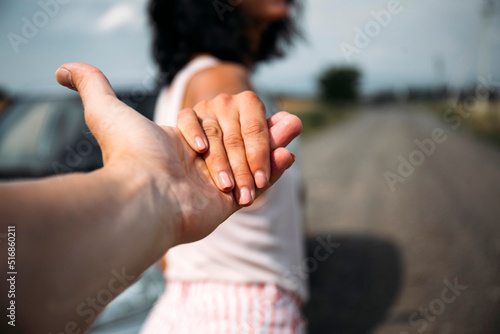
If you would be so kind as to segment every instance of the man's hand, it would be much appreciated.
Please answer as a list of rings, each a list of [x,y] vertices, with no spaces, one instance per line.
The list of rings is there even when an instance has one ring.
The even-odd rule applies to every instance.
[[[55,73],[60,84],[79,91],[84,104],[86,122],[102,148],[104,167],[90,173],[75,173],[32,181],[0,183],[0,197],[9,201],[0,201],[0,226],[5,232],[8,225],[15,225],[19,236],[16,240],[17,270],[19,274],[16,279],[16,326],[23,333],[39,332],[84,331],[108,302],[124,289],[171,247],[178,244],[197,240],[206,236],[235,211],[240,208],[231,192],[226,193],[219,190],[213,181],[203,157],[192,149],[177,128],[158,126],[118,100],[104,75],[93,66],[73,63],[64,65]],[[285,148],[277,148],[270,153],[271,172],[268,186],[276,181],[293,161],[291,154]],[[271,125],[272,142],[288,137],[287,130]],[[89,315],[82,310],[90,300],[94,300],[107,296]],[[128,278],[117,285],[117,272]],[[7,291],[7,280],[0,283],[0,290]],[[7,255],[7,244],[1,243],[0,250]],[[193,128],[200,124],[196,121],[186,127]],[[1,270],[8,272],[6,260]],[[9,306],[0,299],[0,307]],[[6,325],[5,321],[0,327],[0,333]],[[266,188],[256,191],[257,196]]]
[[[206,236],[235,211],[240,207],[232,192],[221,192],[213,181],[211,175],[218,181],[219,176],[208,169],[204,159],[191,148],[177,128],[158,126],[118,100],[104,75],[94,67],[84,64],[72,63],[64,65],[57,71],[56,76],[59,83],[78,91],[81,95],[85,110],[85,120],[101,147],[103,154],[104,168],[111,172],[124,176],[123,182],[137,174],[145,175],[152,181],[154,194],[151,205],[152,219],[158,219],[165,224],[170,224],[174,244],[194,241]],[[255,131],[248,141],[253,143],[252,155],[265,162],[252,169],[265,170],[267,183],[259,183],[260,189],[254,193],[256,197],[276,181],[293,162],[293,158],[289,152],[282,147],[297,135],[297,127],[286,127],[288,115],[282,112],[260,127],[267,129],[269,123],[272,147],[263,148]],[[230,114],[236,106],[243,105],[250,110],[244,114],[262,113],[262,106],[246,92],[234,97],[228,96],[205,102],[197,106],[197,110],[208,112],[217,108],[224,114]],[[196,143],[199,137],[206,139],[193,110],[185,110],[179,117],[179,124],[192,147],[201,152]],[[246,157],[241,155],[241,145],[223,145],[210,140],[209,153],[218,150],[219,162],[227,154],[230,161],[234,156],[238,163],[245,164]],[[220,122],[220,114],[215,114],[210,117],[214,124]],[[268,133],[257,132],[267,141]],[[266,166],[268,160],[271,167]]]

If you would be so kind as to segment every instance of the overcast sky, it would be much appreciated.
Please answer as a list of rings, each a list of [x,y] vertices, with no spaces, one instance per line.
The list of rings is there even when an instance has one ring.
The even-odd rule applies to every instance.
[[[398,0],[312,0],[306,3],[302,24],[307,40],[298,44],[287,58],[259,67],[255,77],[256,86],[275,92],[286,92],[305,95],[315,93],[317,75],[327,66],[347,64],[348,60],[340,48],[354,50],[349,58],[351,64],[358,66],[363,72],[362,88],[366,92],[387,89],[403,90],[412,86],[445,83],[456,86],[466,84],[478,77],[480,69],[481,57],[488,56],[494,62],[500,59],[500,5],[499,3],[489,37],[481,19],[482,0],[399,0],[399,6],[391,7],[391,3]],[[52,75],[60,64],[71,61],[87,62],[100,68],[115,87],[153,85],[152,74],[155,68],[150,55],[150,36],[145,12],[147,0],[58,0],[65,3],[43,9],[40,3],[52,3],[56,0],[28,1],[2,0],[0,4],[0,85],[12,92],[25,92],[60,91]],[[484,74],[491,75],[496,82],[500,81],[500,65],[485,66]],[[388,12],[388,8],[393,10],[393,14],[383,16],[383,24],[377,23],[374,13]],[[360,37],[359,30],[369,33]],[[27,28],[31,23],[36,30]]]

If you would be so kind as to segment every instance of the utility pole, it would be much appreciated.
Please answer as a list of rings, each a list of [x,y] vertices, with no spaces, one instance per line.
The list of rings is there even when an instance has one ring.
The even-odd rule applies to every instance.
[[[444,58],[441,54],[437,54],[434,58],[434,63],[435,83],[436,87],[435,89],[435,93],[438,98],[443,98],[443,92],[444,94],[447,87],[446,78],[445,60]]]
[[[480,44],[479,55],[478,80],[481,78],[488,80],[489,76],[492,75],[491,68],[491,59],[493,39],[493,35],[495,12],[499,5],[499,0],[484,0],[481,16]],[[482,101],[482,103],[477,103],[477,111],[480,113],[486,113],[489,105],[488,101]]]
[[[484,0],[482,15],[481,34],[480,39],[481,43],[480,48],[480,54],[479,75],[484,77],[489,75],[491,67],[491,62],[493,22],[495,14],[496,0]]]

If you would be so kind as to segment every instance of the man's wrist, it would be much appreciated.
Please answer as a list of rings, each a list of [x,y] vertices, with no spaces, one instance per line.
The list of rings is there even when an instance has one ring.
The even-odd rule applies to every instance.
[[[175,227],[179,225],[180,215],[180,211],[175,209],[175,202],[172,195],[169,190],[171,187],[170,182],[168,177],[159,171],[155,172],[145,167],[122,161],[109,161],[101,170],[105,178],[109,179],[112,185],[116,189],[119,205],[127,215],[121,217],[134,223],[143,225],[145,229],[151,229],[147,232],[155,233],[157,237],[155,244],[162,253],[174,245],[177,237]]]

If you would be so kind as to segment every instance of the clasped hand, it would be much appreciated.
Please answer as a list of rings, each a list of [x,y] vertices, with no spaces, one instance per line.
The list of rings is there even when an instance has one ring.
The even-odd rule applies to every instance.
[[[223,221],[242,206],[249,205],[269,187],[278,180],[285,170],[293,164],[294,158],[285,146],[302,131],[299,118],[282,111],[266,121],[264,105],[253,92],[245,92],[232,96],[222,94],[211,100],[198,103],[193,109],[185,109],[179,113],[177,128],[157,125],[117,99],[115,94],[106,78],[98,69],[86,64],[71,63],[61,66],[55,74],[59,83],[79,92],[84,105],[86,123],[102,149],[104,168],[133,185],[137,177],[150,185],[145,195],[150,206],[148,219],[169,225],[168,231],[172,237],[171,245],[194,241],[207,236]]]

